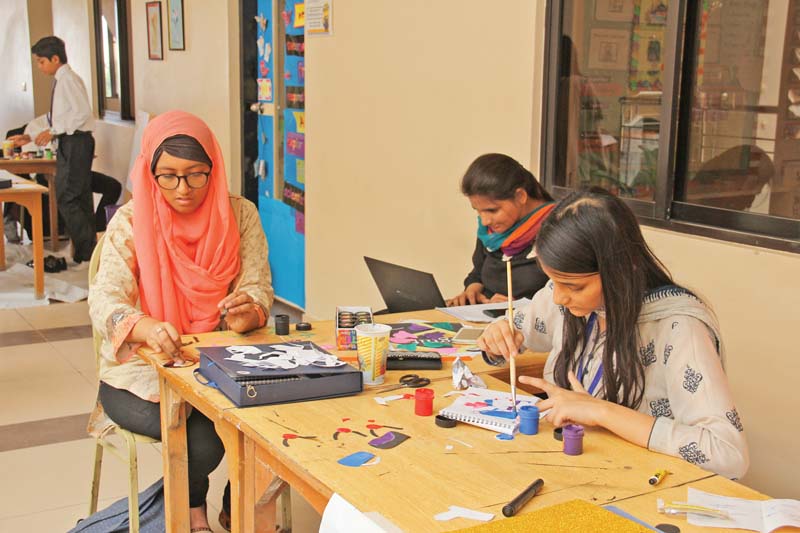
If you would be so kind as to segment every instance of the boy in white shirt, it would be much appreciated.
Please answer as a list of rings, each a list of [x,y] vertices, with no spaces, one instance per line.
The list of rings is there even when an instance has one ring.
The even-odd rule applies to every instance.
[[[74,260],[76,264],[89,261],[95,244],[95,220],[91,187],[91,170],[95,144],[92,134],[94,120],[87,92],[83,80],[68,66],[64,42],[59,37],[49,36],[38,40],[31,49],[38,68],[42,73],[55,77],[51,94],[50,110],[44,118],[47,127],[32,140],[41,147],[55,140],[58,148],[56,172],[56,192],[59,212],[64,219],[66,230],[74,245]],[[24,134],[13,139],[18,146],[32,141],[31,136]]]

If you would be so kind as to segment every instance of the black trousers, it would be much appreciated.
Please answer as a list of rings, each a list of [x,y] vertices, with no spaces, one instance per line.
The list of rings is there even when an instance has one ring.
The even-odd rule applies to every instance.
[[[59,214],[63,217],[66,230],[74,245],[74,260],[79,261],[89,261],[96,241],[93,202],[91,187],[91,168],[94,154],[95,142],[90,132],[76,132],[71,135],[63,135],[59,136],[56,172],[56,193]]]
[[[193,409],[187,420],[187,430],[189,497],[190,507],[198,507],[205,504],[209,486],[208,476],[220,463],[224,455],[224,446],[216,432],[213,423],[198,410]],[[101,381],[98,398],[106,413],[116,424],[127,430],[161,440],[160,404],[144,400],[125,390],[117,389]],[[230,483],[225,488],[222,505],[226,511],[230,513]]]

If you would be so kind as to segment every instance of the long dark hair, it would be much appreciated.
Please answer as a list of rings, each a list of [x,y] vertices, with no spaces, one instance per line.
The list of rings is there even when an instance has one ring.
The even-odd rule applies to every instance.
[[[548,201],[554,200],[550,194],[544,189],[531,172],[524,168],[519,162],[507,155],[495,153],[481,155],[475,159],[468,168],[461,182],[461,192],[466,196],[483,196],[496,200],[505,200],[512,199],[517,189],[521,188],[525,190],[530,198]]]
[[[648,247],[633,213],[625,203],[604,189],[594,187],[587,190],[573,192],[560,201],[543,225],[536,240],[536,250],[539,261],[551,269],[564,273],[577,274],[600,273],[606,316],[606,338],[603,358],[605,395],[607,400],[636,409],[642,401],[644,389],[644,367],[638,352],[639,342],[637,324],[644,297],[649,290],[673,283],[667,269]],[[578,347],[590,342],[585,337],[585,320],[571,315],[565,308],[562,347],[555,364],[554,373],[555,383],[562,387],[571,388],[566,374],[577,366]]]

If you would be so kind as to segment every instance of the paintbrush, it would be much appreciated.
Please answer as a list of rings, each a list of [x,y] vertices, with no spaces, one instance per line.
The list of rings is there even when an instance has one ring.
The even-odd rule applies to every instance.
[[[512,270],[511,259],[510,256],[506,262],[507,278],[508,310],[508,322],[512,338],[514,335],[513,301],[512,280]],[[516,414],[517,410],[516,395],[516,366],[515,357],[510,357],[510,376],[511,394],[514,413]]]

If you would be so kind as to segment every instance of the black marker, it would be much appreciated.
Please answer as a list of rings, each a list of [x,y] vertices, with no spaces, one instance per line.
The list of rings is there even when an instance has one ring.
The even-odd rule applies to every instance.
[[[539,478],[529,486],[508,504],[502,508],[502,514],[506,517],[511,517],[513,516],[540,491],[544,483],[543,479]]]

